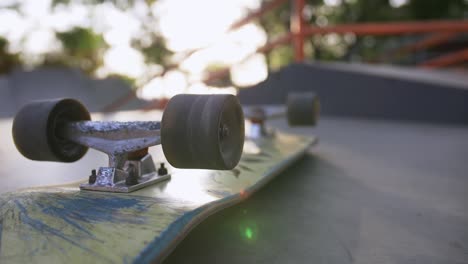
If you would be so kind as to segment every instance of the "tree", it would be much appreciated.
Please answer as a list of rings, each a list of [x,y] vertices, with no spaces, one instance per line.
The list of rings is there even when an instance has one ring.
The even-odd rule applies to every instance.
[[[54,54],[50,55],[46,58],[45,64],[61,64],[80,69],[89,74],[91,74],[97,70],[102,64],[102,53],[107,46],[104,41],[102,36],[95,33],[90,29],[86,28],[77,27],[65,32],[57,32],[56,35],[63,47],[63,52],[58,55]]]
[[[35,56],[33,62],[29,61],[31,56],[19,56],[8,51],[8,40],[5,38],[0,38],[0,74],[5,73],[17,66],[26,65],[38,66],[45,65],[57,65],[78,68],[90,75],[95,75],[99,68],[103,66],[103,55],[110,48],[104,39],[103,33],[94,31],[91,18],[89,18],[91,22],[86,25],[76,26],[64,31],[55,31],[55,37],[61,46],[61,50],[52,50],[39,56]],[[131,47],[142,53],[146,63],[152,64],[165,65],[172,54],[166,47],[164,39],[150,26],[144,26],[140,35],[133,38],[130,43]],[[49,9],[51,13],[57,8],[65,8],[78,2],[87,9],[91,13],[97,4],[112,5],[124,12],[135,7],[135,5],[141,4],[141,1],[135,0],[115,0],[111,1],[97,0],[83,0],[79,1],[67,0],[53,0]],[[8,9],[13,11],[21,16],[21,6],[23,2],[14,2],[11,4],[3,7],[3,9]],[[149,25],[157,24],[157,20],[148,9],[142,18]],[[154,0],[146,0],[145,2],[148,6],[155,2]]]
[[[9,41],[4,38],[0,37],[0,74],[2,73],[9,72],[19,65],[20,63],[19,57],[17,54],[13,54],[9,52],[8,51],[8,42]]]

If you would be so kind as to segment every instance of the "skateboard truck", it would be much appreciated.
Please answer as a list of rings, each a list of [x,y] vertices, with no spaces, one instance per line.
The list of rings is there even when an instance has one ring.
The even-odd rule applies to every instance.
[[[297,93],[292,93],[288,94],[286,105],[286,108],[281,108],[273,107],[271,110],[264,106],[253,106],[246,109],[245,112],[246,119],[250,122],[246,134],[246,138],[255,139],[266,137],[272,135],[274,131],[265,126],[265,122],[270,119],[287,117],[288,124],[291,126],[315,126],[318,120],[320,112],[320,104],[318,96],[312,92],[301,92]]]
[[[16,147],[27,158],[40,161],[74,162],[84,156],[88,148],[93,148],[107,154],[109,158],[108,166],[99,168],[96,174],[92,175],[87,182],[80,185],[80,189],[97,191],[118,192],[131,192],[152,184],[170,179],[171,176],[163,166],[157,171],[151,156],[148,152],[148,147],[161,144],[165,157],[172,166],[179,168],[230,170],[238,164],[242,153],[244,138],[244,119],[242,109],[236,97],[232,95],[177,95],[168,102],[161,121],[142,121],[126,122],[104,121],[90,121],[90,114],[80,102],[72,99],[59,99],[47,101],[39,101],[28,104],[21,109],[15,117],[13,124],[13,136]]]
[[[265,121],[267,120],[267,116],[264,109],[261,107],[251,107],[246,113],[246,118],[249,122],[250,126],[248,126],[248,128],[246,132],[246,137],[252,139],[262,138],[271,134],[271,130],[270,132],[265,125]]]
[[[170,174],[159,175],[156,169],[151,156],[148,152],[148,147],[156,145],[161,143],[160,130],[160,122],[116,122],[110,121],[106,122],[86,121],[72,122],[66,124],[59,133],[62,137],[84,146],[98,150],[107,154],[109,158],[109,162],[107,167],[100,167],[97,172],[96,179],[80,185],[80,189],[89,190],[117,192],[131,192],[151,184],[170,179]]]

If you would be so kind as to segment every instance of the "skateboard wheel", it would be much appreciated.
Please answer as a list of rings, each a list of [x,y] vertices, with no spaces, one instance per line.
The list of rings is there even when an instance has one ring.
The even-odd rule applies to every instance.
[[[59,130],[64,123],[75,121],[90,120],[90,115],[86,108],[78,101],[71,99],[55,99],[51,100],[33,102],[26,105],[17,113],[14,119],[12,131],[14,142],[19,152],[24,156],[32,160],[45,161],[73,162],[80,159],[87,151],[87,147],[74,143],[59,136]]]
[[[175,167],[180,168],[190,168],[207,169],[228,170],[234,168],[239,161],[242,153],[244,141],[244,119],[242,109],[236,96],[227,94],[211,95],[204,95],[182,94],[173,97],[168,103],[163,115],[161,123],[161,143],[164,154],[170,164]]]
[[[292,93],[288,94],[287,103],[287,117],[289,125],[294,126],[315,126],[319,118],[320,112],[320,104],[318,96],[312,92],[304,92],[302,93]]]

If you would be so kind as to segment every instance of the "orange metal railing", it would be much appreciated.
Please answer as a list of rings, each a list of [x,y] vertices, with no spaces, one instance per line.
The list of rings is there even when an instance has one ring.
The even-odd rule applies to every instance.
[[[459,64],[460,63],[468,61],[468,48],[462,50],[443,55],[437,58],[429,60],[419,65],[422,67],[425,68],[438,68],[450,66]]]
[[[383,61],[387,61],[393,58],[397,57],[401,57],[411,53],[430,49],[444,44],[452,40],[457,37],[460,33],[447,32],[449,33],[434,33],[422,39],[416,41],[412,43],[407,44],[392,50],[390,50],[379,56],[376,59],[372,60],[378,62]]]
[[[394,35],[417,34],[427,33],[448,32],[468,32],[468,20],[456,21],[447,20],[449,21],[437,20],[439,21],[409,22],[400,22],[378,23],[371,23],[349,24],[329,26],[326,27],[310,26],[305,29],[305,34],[308,35],[335,33],[343,34],[348,33],[352,33],[356,35],[376,35],[380,36],[387,35]]]

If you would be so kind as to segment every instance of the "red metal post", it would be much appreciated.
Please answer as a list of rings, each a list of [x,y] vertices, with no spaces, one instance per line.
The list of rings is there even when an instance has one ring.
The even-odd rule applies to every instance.
[[[294,0],[293,4],[292,9],[290,24],[290,29],[293,35],[293,43],[295,59],[296,62],[300,62],[304,61],[304,38],[305,34],[304,29],[304,23],[303,12],[305,4],[305,0]]]
[[[337,25],[324,27],[311,26],[305,27],[303,33],[307,35],[335,33],[343,34],[348,33],[353,33],[356,35],[394,35],[413,34],[422,33],[453,32],[468,32],[468,20],[451,20],[446,21],[435,21],[413,22],[403,22],[381,23],[372,23],[350,24]]]

